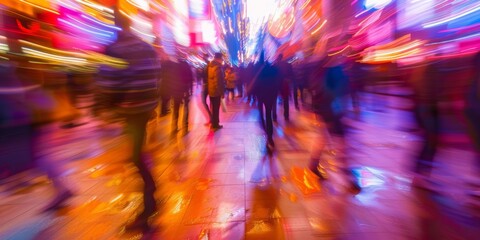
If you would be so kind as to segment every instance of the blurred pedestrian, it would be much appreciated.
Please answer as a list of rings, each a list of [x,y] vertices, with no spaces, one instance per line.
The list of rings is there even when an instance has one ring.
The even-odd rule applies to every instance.
[[[300,100],[303,105],[304,101],[304,90],[306,86],[306,80],[307,76],[306,72],[306,67],[303,62],[297,62],[293,68],[292,66],[293,72],[293,93],[294,103],[296,110],[300,110],[299,105],[298,99],[300,96]]]
[[[189,103],[192,92],[194,78],[192,70],[189,64],[188,64],[183,56],[178,59],[178,63],[175,63],[169,71],[173,73],[172,78],[173,76],[174,81],[172,81],[170,92],[172,96],[173,103],[172,126],[172,133],[176,133],[178,130],[178,121],[179,117],[180,107],[183,103],[183,118],[182,120],[183,128],[187,134],[188,130]]]
[[[208,90],[208,94],[210,98],[210,106],[212,115],[211,122],[211,130],[215,131],[224,127],[218,123],[220,122],[219,117],[220,107],[222,98],[224,98],[225,86],[225,72],[223,66],[223,53],[215,53],[214,59],[208,64],[207,69]]]
[[[202,87],[201,98],[202,104],[208,115],[208,121],[207,125],[210,125],[212,120],[212,113],[210,109],[210,107],[207,103],[208,93],[208,76],[207,70],[208,72],[208,66],[210,62],[209,59],[209,55],[204,53],[204,57],[203,55],[205,65],[202,69],[202,75],[201,73],[202,83]]]
[[[273,107],[276,103],[276,100],[281,86],[280,73],[279,69],[266,61],[265,60],[264,52],[262,52],[260,56],[259,60],[255,67],[257,71],[252,80],[252,92],[256,97],[258,101],[258,107],[260,115],[260,122],[262,127],[267,135],[267,150],[272,151],[275,145],[273,138]]]
[[[172,71],[170,71],[174,66],[174,62],[168,58],[165,59],[160,62],[160,65],[163,66],[160,71],[161,79],[159,86],[160,94],[160,116],[162,117],[167,115],[170,111],[170,107],[171,103],[170,101],[172,97],[170,90],[172,88],[172,84],[174,84],[174,75]]]
[[[226,88],[227,100],[231,94],[231,98],[233,101],[235,97],[235,93],[234,91],[236,84],[237,78],[237,74],[232,66],[227,66],[225,71]]]
[[[252,82],[256,72],[255,69],[253,62],[250,62],[246,68],[245,71],[245,85],[248,86],[252,85]],[[252,90],[247,88],[247,93],[246,91],[247,97],[247,101],[249,104],[253,104],[255,101],[255,95],[249,90]]]
[[[242,63],[242,65],[235,68],[236,73],[237,71],[238,77],[236,83],[237,93],[237,97],[242,98],[243,96],[243,86],[245,79],[245,68]]]
[[[341,120],[345,112],[344,99],[347,95],[348,91],[348,78],[344,70],[344,66],[341,57],[332,56],[334,57],[328,57],[324,63],[324,68],[316,73],[318,83],[315,95],[315,100],[316,112],[327,125],[326,130],[323,137],[336,153],[335,155],[342,171],[347,178],[349,186],[348,187],[351,192],[357,193],[361,190],[359,185],[350,165],[350,156],[347,148],[346,133],[346,127]],[[316,151],[312,151],[310,165],[310,169],[321,179],[326,179],[327,177],[320,155],[328,149],[320,149],[320,154]]]
[[[429,178],[433,165],[434,158],[436,153],[439,141],[440,119],[439,106],[438,106],[440,94],[439,92],[440,88],[438,81],[440,79],[439,72],[441,65],[440,61],[435,59],[435,57],[431,57],[425,62],[415,68],[412,76],[411,83],[413,84],[414,96],[414,112],[418,125],[422,131],[421,135],[423,143],[415,160],[414,173],[416,174],[413,181],[413,185],[417,187],[431,189],[433,186],[429,180]]]
[[[283,109],[284,119],[289,122],[289,103],[291,88],[291,84],[293,77],[293,70],[291,64],[283,59],[283,54],[279,54],[274,64],[279,71],[280,81],[280,91],[279,93],[282,100],[283,105]],[[273,110],[273,120],[277,122],[276,103]]]
[[[0,173],[8,170],[10,174],[14,174],[32,167],[32,163],[36,163],[38,167],[44,171],[52,182],[56,192],[55,197],[44,207],[44,211],[56,210],[62,207],[74,194],[72,186],[66,183],[64,164],[58,161],[53,161],[48,154],[41,154],[40,151],[45,149],[39,149],[38,147],[43,139],[39,130],[45,118],[35,119],[38,113],[52,116],[51,112],[55,111],[55,100],[43,89],[41,85],[30,83],[24,85],[17,74],[17,67],[15,63],[0,62],[0,73],[2,77],[0,84]]]
[[[102,66],[99,71],[100,82],[107,92],[111,92],[112,104],[111,109],[115,110],[125,121],[125,125],[126,131],[132,143],[132,155],[131,160],[137,168],[141,176],[144,183],[143,194],[143,210],[137,217],[128,227],[128,229],[137,229],[145,231],[149,230],[150,226],[148,221],[150,216],[154,215],[157,208],[154,194],[156,187],[153,177],[142,155],[142,151],[145,139],[147,123],[151,117],[158,103],[158,81],[159,73],[158,69],[160,66],[155,49],[150,45],[140,39],[130,31],[130,22],[128,18],[124,16],[116,8],[115,13],[115,24],[122,29],[118,34],[117,40],[106,48],[106,55],[124,60],[128,65],[124,68],[114,68],[106,66]]]
[[[64,119],[65,123],[60,128],[72,128],[80,126],[86,124],[86,122],[79,121],[82,117],[78,109],[79,99],[82,93],[84,93],[86,88],[85,84],[78,83],[78,78],[82,77],[81,75],[77,76],[73,71],[69,71],[65,74],[67,75],[66,92],[64,93],[68,95],[68,101],[71,106],[72,111],[74,109],[78,111],[77,115],[75,113],[68,117]]]
[[[468,88],[465,111],[468,125],[468,132],[470,135],[473,143],[476,156],[476,166],[477,176],[480,176],[480,51],[474,57],[473,65],[473,69],[477,71],[475,72],[469,89]],[[473,195],[480,199],[480,182],[475,182],[477,183],[473,183],[473,191],[471,191],[471,195]]]

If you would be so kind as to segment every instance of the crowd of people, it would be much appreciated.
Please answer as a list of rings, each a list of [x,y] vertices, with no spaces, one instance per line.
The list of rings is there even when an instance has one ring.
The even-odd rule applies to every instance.
[[[129,227],[134,228],[149,229],[148,218],[154,214],[157,208],[154,196],[156,188],[154,179],[142,156],[147,123],[155,116],[158,107],[159,117],[167,116],[171,111],[172,119],[172,135],[182,129],[188,132],[189,124],[189,103],[192,96],[195,78],[201,79],[202,88],[201,99],[208,120],[207,124],[213,132],[222,129],[220,111],[222,103],[225,99],[246,98],[248,104],[257,106],[260,114],[259,122],[266,134],[266,149],[270,152],[275,151],[274,128],[277,121],[277,105],[283,107],[283,115],[286,122],[290,121],[290,102],[293,98],[295,109],[300,110],[300,106],[313,112],[327,125],[327,137],[335,149],[342,154],[338,159],[343,163],[343,171],[349,180],[352,192],[357,192],[361,190],[350,168],[346,137],[347,131],[342,119],[345,112],[345,101],[352,100],[354,107],[358,108],[358,93],[364,84],[365,78],[359,63],[353,60],[338,56],[327,56],[323,60],[308,64],[304,62],[292,62],[280,53],[272,62],[266,61],[264,52],[259,53],[257,61],[238,66],[225,65],[225,54],[215,53],[211,61],[208,54],[204,55],[204,67],[195,72],[183,53],[179,53],[172,59],[160,59],[155,48],[129,32],[129,20],[120,14],[116,14],[116,24],[124,30],[120,32],[117,41],[106,48],[105,55],[125,60],[129,65],[124,68],[102,66],[99,70],[96,83],[103,108],[109,111],[113,111],[125,122],[125,131],[130,137],[132,144],[132,155],[131,160],[137,168],[144,183],[144,210]],[[430,171],[437,146],[439,130],[438,104],[441,97],[437,92],[439,85],[434,83],[440,73],[442,61],[432,61],[423,71],[417,84],[422,84],[414,87],[416,98],[415,111],[425,144],[420,151],[414,171],[419,174],[419,179],[425,178]],[[480,120],[478,105],[480,100],[479,78],[478,73],[470,86],[465,111],[476,150],[480,172],[479,124]],[[49,176],[53,180],[59,192],[56,198],[47,206],[48,210],[57,209],[74,193],[58,180],[60,173],[54,170],[54,165],[46,168]],[[310,169],[322,180],[327,177],[320,161],[319,153],[311,153]],[[480,66],[480,55],[476,55],[475,66]],[[308,102],[305,96],[308,89],[310,105],[300,103]],[[3,99],[2,104],[9,105],[14,104]],[[183,120],[178,119],[182,111]]]

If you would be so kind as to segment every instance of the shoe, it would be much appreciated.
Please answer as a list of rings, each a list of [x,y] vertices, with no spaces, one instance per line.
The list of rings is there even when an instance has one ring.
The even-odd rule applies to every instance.
[[[211,128],[212,131],[216,131],[223,128],[223,126],[222,125],[218,125],[220,126],[212,127]]]
[[[351,193],[355,195],[360,193],[362,189],[358,182],[358,180],[353,170],[348,168],[343,170],[347,176],[348,180],[348,186],[347,190]]]
[[[351,180],[353,181],[350,181],[349,189],[348,189],[350,193],[354,194],[355,195],[360,193],[361,192],[361,188],[357,181],[355,180]]]
[[[273,138],[270,137],[267,141],[267,144],[272,146],[273,148],[275,146]]]
[[[149,223],[148,222],[148,217],[147,219],[145,218],[139,217],[134,220],[134,221],[130,223],[125,226],[125,230],[130,232],[133,231],[140,231],[144,233],[147,232],[151,231],[151,227]]]
[[[52,200],[52,202],[45,207],[44,212],[46,212],[56,210],[61,208],[64,207],[65,202],[72,197],[73,197],[73,193],[69,190],[67,190],[60,194]]]
[[[272,152],[274,150],[275,144],[273,140],[273,138],[269,138],[267,141],[267,151]]]
[[[70,122],[72,123],[68,123],[61,126],[62,129],[69,129],[73,128],[87,124],[86,122],[82,123],[76,123]]]
[[[319,164],[315,165],[317,166],[310,166],[310,171],[312,171],[315,175],[319,177],[320,180],[325,180],[327,179],[327,175],[325,169]]]
[[[417,174],[413,177],[411,185],[414,189],[415,188],[432,192],[439,192],[439,190],[441,186],[428,177],[428,176],[420,174]]]

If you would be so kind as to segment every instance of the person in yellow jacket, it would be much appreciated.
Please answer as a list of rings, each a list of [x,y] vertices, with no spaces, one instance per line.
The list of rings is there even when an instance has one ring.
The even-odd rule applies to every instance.
[[[221,99],[224,98],[225,86],[225,72],[223,69],[223,57],[222,53],[215,53],[214,60],[209,63],[207,67],[207,84],[208,94],[210,98],[210,106],[212,114],[211,121],[211,130],[215,131],[224,127],[219,124],[219,114],[221,102]]]

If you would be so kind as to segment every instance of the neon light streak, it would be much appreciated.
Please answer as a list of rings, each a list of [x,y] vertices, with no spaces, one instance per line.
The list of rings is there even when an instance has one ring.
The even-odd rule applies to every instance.
[[[33,47],[42,49],[48,51],[61,54],[65,54],[74,55],[78,57],[84,58],[85,56],[84,54],[75,52],[64,51],[52,48],[47,47],[37,44],[23,40],[19,40],[19,42],[25,45],[31,46]]]
[[[300,8],[300,9],[304,9],[310,2],[310,0],[305,1],[304,3]]]
[[[341,53],[350,47],[350,45],[346,45],[345,47],[338,51],[330,54],[327,55],[330,56],[336,55]]]
[[[356,18],[371,10],[372,9],[374,8],[369,8],[365,9],[365,10],[361,12],[356,15],[355,14],[355,18]]]
[[[60,5],[68,7],[70,9],[75,10],[82,11],[80,7],[73,5],[71,3],[63,1],[64,0],[57,0]]]
[[[133,17],[129,15],[122,10],[120,10],[121,15],[122,14],[131,20],[139,24],[146,26],[150,28],[152,28],[152,24],[146,21],[138,19],[136,19]]]
[[[105,30],[91,26],[71,16],[69,16],[67,17],[71,19],[76,22],[77,22],[82,25],[87,27],[88,28],[92,28],[101,32],[103,32],[112,36],[114,35],[114,33],[110,31]]]
[[[30,2],[24,0],[20,0],[20,1],[36,8],[42,9],[42,10],[46,11],[59,15],[59,12],[58,12],[54,10],[39,6]]]
[[[141,31],[132,27],[129,28],[133,30],[134,30],[134,31],[147,37],[155,38],[155,36],[153,35],[148,34]]]
[[[113,25],[110,25],[106,23],[100,21],[92,17],[82,14],[81,13],[81,17],[98,24],[112,29],[120,31],[122,29],[118,27]]]
[[[83,59],[71,57],[67,57],[51,54],[35,50],[28,48],[22,47],[22,51],[23,51],[27,54],[45,58],[56,62],[68,62],[74,64],[83,64],[87,63],[86,59]]]
[[[146,11],[147,11],[151,10],[149,8],[149,3],[147,1],[143,0],[127,0],[127,2],[136,7],[142,9]]]
[[[99,35],[107,37],[111,37],[111,35],[107,34],[105,34],[89,30],[74,24],[70,22],[63,19],[58,19],[58,21],[62,22],[75,28],[77,28],[86,32],[93,33],[91,34]]]
[[[480,37],[480,33],[475,33],[477,34],[474,34],[458,38],[450,40],[448,40],[440,42],[431,43],[426,45],[426,46],[435,45],[446,43],[453,42],[457,41],[464,40],[477,37]]]
[[[1,43],[0,46],[0,51],[4,51],[5,52],[9,51],[9,48],[7,44],[5,44]]]
[[[93,8],[103,11],[113,14],[114,12],[113,10],[98,4],[93,3],[88,1],[80,0],[75,0],[78,2]]]
[[[316,33],[326,24],[327,20],[323,20],[325,21],[315,30],[311,32],[311,36],[312,35]]]
[[[423,28],[428,28],[437,26],[454,20],[465,16],[480,10],[480,3],[476,5],[471,7],[471,8],[464,10],[464,11],[449,17],[441,19],[427,23],[423,25],[422,24]]]
[[[40,85],[30,85],[32,86],[20,87],[16,87],[0,88],[0,93],[3,94],[11,94],[20,93],[32,90],[38,88],[40,88]]]

